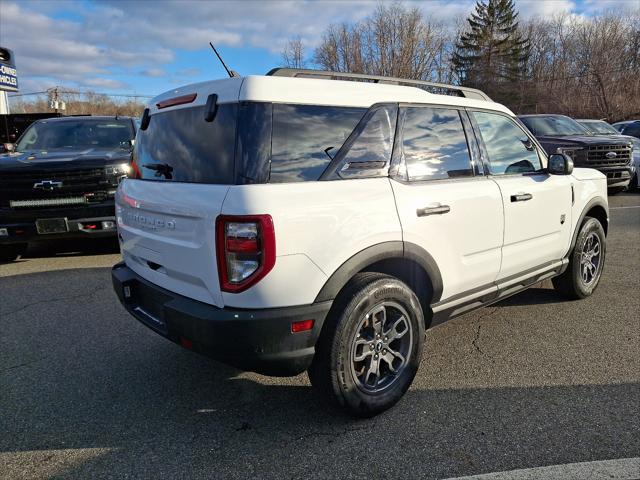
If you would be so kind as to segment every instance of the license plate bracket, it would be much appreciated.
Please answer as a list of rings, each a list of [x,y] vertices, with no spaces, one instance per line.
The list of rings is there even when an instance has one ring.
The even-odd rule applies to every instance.
[[[38,234],[46,234],[65,233],[69,231],[67,218],[51,218],[47,219],[37,219],[35,223]]]

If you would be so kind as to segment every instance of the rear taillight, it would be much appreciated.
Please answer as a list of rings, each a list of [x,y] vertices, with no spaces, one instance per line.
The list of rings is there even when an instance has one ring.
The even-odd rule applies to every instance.
[[[275,233],[272,219],[270,215],[227,216],[221,214],[216,220],[216,239],[217,259],[221,290],[226,292],[237,293],[247,289],[262,279],[274,267],[276,254],[275,249]]]

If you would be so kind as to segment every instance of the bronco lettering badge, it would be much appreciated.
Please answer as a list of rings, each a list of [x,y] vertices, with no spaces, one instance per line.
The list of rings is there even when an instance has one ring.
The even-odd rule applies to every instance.
[[[139,227],[152,230],[156,230],[164,228],[170,230],[175,230],[175,221],[166,221],[162,219],[152,217],[136,213],[127,212],[126,216],[127,220],[128,220],[133,224],[137,224]]]

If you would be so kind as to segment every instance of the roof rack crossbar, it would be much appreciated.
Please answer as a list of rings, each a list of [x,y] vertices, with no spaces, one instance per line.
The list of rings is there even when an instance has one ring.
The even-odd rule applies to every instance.
[[[450,92],[454,92],[463,97],[488,101],[492,101],[490,97],[481,90],[473,88],[418,80],[355,73],[327,71],[308,69],[284,68],[274,68],[267,73],[266,76],[299,77],[338,80],[367,80],[374,83],[422,87],[426,87],[433,90],[442,90]]]

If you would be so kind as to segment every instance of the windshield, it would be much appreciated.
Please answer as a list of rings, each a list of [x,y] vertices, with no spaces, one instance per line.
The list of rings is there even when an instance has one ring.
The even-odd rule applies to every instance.
[[[76,120],[50,121],[40,121],[33,124],[26,130],[16,146],[17,151],[29,151],[36,150],[43,151],[63,149],[78,149],[97,148],[102,149],[131,148],[131,141],[134,137],[133,127],[130,120],[115,120],[80,119]]]
[[[520,119],[535,136],[559,136],[582,135],[589,134],[589,131],[574,120],[568,117],[557,115],[559,116],[547,116],[521,117]]]
[[[595,135],[618,135],[619,133],[616,129],[606,122],[597,120],[579,120],[578,122],[584,127],[591,133]]]

